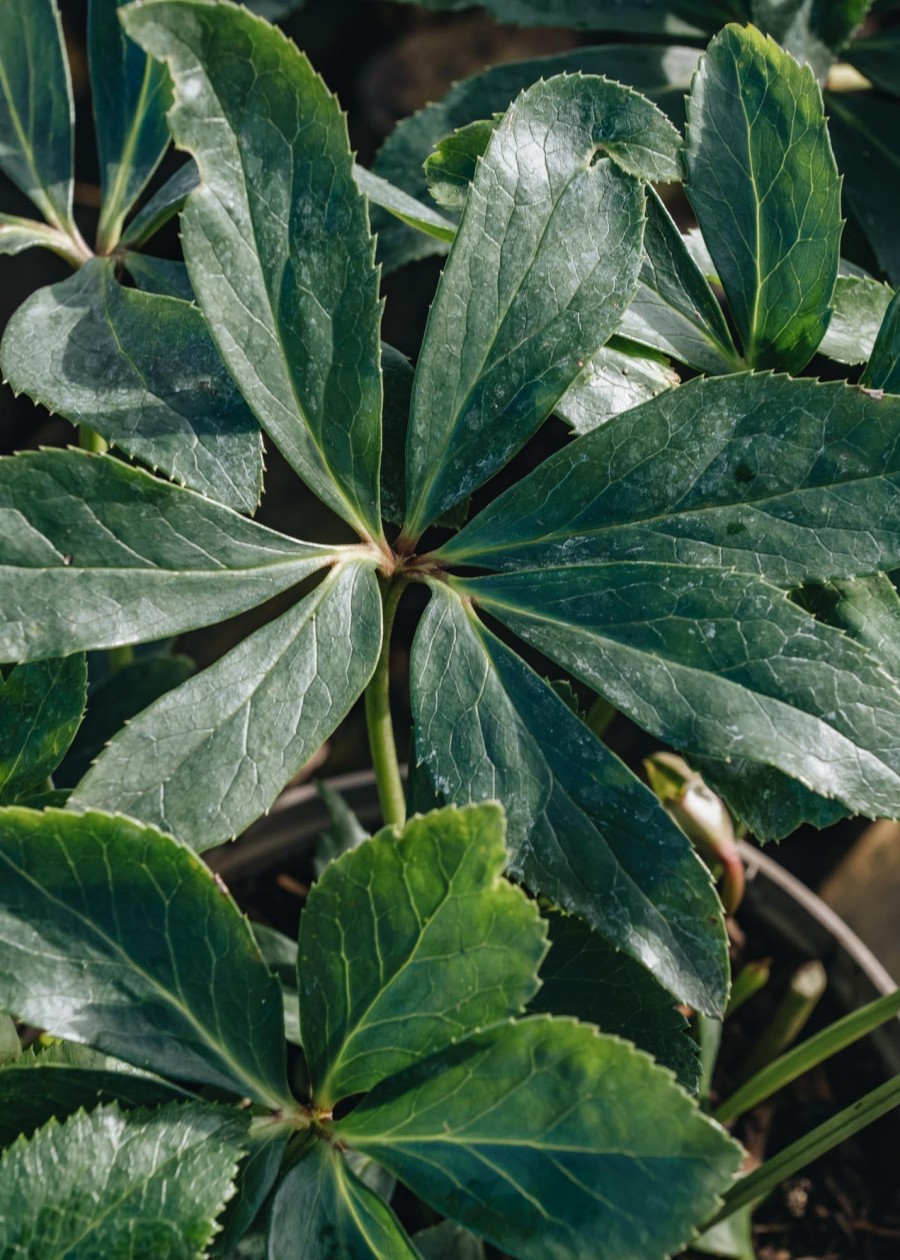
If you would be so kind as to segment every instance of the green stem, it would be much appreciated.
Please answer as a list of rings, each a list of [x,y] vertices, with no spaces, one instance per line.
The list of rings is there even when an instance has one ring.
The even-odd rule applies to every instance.
[[[406,818],[406,801],[399,765],[390,708],[390,642],[394,619],[401,596],[407,584],[405,579],[395,578],[383,588],[383,636],[381,650],[375,670],[365,692],[365,708],[371,755],[383,820],[386,825],[402,825]]]
[[[805,1073],[844,1049],[900,1013],[900,989],[872,1002],[837,1021],[788,1052],[760,1071],[723,1103],[713,1115],[717,1121],[726,1125]]]
[[[747,1080],[759,1072],[790,1047],[801,1034],[827,988],[827,975],[821,962],[814,960],[801,965],[792,976],[786,991],[770,1022],[739,1067],[738,1079]]]
[[[778,1185],[874,1121],[900,1103],[900,1076],[899,1074],[777,1154],[755,1171],[737,1182],[725,1195],[722,1210],[703,1227],[708,1228],[731,1215],[740,1209],[765,1197]]]
[[[732,992],[725,1013],[726,1019],[733,1015],[741,1006],[764,987],[769,981],[771,960],[764,959],[749,962],[739,972],[733,983]]]
[[[108,444],[101,436],[92,429],[84,425],[78,425],[78,437],[79,447],[84,450],[94,453],[105,453],[108,449]]]

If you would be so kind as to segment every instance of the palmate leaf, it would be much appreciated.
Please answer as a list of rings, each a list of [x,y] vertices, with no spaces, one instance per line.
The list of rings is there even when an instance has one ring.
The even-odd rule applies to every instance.
[[[182,1080],[214,1085],[276,1109],[292,1105],[286,1079],[279,984],[265,966],[247,922],[198,857],[174,839],[120,816],[52,810],[41,812],[11,807],[0,811],[0,1008],[52,1033],[88,1045],[143,1068]]]
[[[895,295],[886,312],[880,328],[867,366],[862,377],[862,383],[867,387],[893,394],[900,394],[900,296]]]
[[[340,550],[301,543],[259,525],[195,493],[167,484],[114,458],[71,451],[44,451],[0,459],[0,604],[5,614],[0,626],[0,660],[28,660],[161,638],[223,619],[262,602],[333,561]]]
[[[251,1130],[245,1143],[246,1152],[237,1169],[235,1193],[226,1206],[219,1220],[220,1232],[209,1255],[232,1257],[232,1250],[250,1230],[260,1213],[280,1173],[288,1142],[296,1133],[296,1128],[288,1122],[270,1117],[262,1121],[258,1120]]]
[[[127,264],[128,274],[134,281],[138,289],[144,292],[179,299],[183,302],[195,302],[195,297],[187,269],[183,262],[173,260],[156,258],[145,254],[132,253],[128,253]]]
[[[875,398],[847,385],[748,373],[724,378],[691,381],[652,400],[571,444],[499,497],[436,554],[450,563],[509,569],[620,560],[729,567],[761,575],[782,586],[888,570],[900,566],[900,400]]]
[[[74,113],[70,76],[56,0],[5,0],[0,9],[0,168],[33,202],[53,227],[72,228]]]
[[[727,997],[728,971],[726,942],[721,910],[709,876],[688,842],[652,795],[531,669],[480,624],[445,586],[437,584],[414,642],[411,670],[417,758],[426,763],[432,781],[447,799],[460,804],[496,795],[505,803],[509,821],[509,870],[532,890],[581,915],[608,940],[647,967],[679,997],[712,1014],[720,1012]]]
[[[274,1198],[269,1218],[267,1241],[268,1255],[279,1260],[417,1260],[419,1254],[389,1206],[354,1174],[343,1155],[329,1144],[316,1140],[296,1165],[287,1172]]]
[[[667,134],[673,164],[678,160],[680,139],[648,102],[605,80],[572,75],[536,85],[518,99],[494,134],[468,196],[462,221],[430,312],[413,388],[407,445],[407,533],[412,539],[501,468],[537,429],[589,359],[614,330],[635,289],[643,231],[644,195],[640,182],[605,158],[594,161],[606,134],[618,140],[645,138],[654,148]],[[611,110],[618,103],[623,127],[607,134]],[[579,250],[571,252],[572,231],[578,231]]]
[[[680,1083],[693,1094],[697,1092],[700,1082],[699,1046],[691,1035],[687,1019],[676,1009],[675,1001],[650,972],[614,948],[577,916],[553,913],[549,916],[550,950],[540,972],[541,987],[530,1005],[531,1012],[570,1016],[597,1026],[602,1032],[621,1036],[649,1053],[675,1073]]]
[[[450,808],[410,821],[400,832],[388,828],[331,864],[311,892],[301,920],[298,968],[302,1035],[316,1104],[326,1107],[351,1094],[365,1091],[386,1077],[481,1026],[521,1012],[537,987],[536,972],[545,951],[545,930],[534,904],[501,877],[506,858],[503,815],[497,805],[481,805],[460,811]]]
[[[124,1110],[140,1107],[151,1107],[174,1100],[192,1098],[189,1092],[158,1077],[129,1070],[115,1060],[62,1042],[39,1052],[27,1051],[14,1062],[0,1069],[0,1147],[10,1146],[20,1135],[29,1136],[52,1118],[61,1120],[83,1108],[89,1110],[100,1104],[115,1102]]]
[[[118,10],[123,0],[89,0],[88,51],[92,102],[100,164],[100,179],[103,198],[99,231],[100,238],[108,247],[117,243],[124,218],[154,172],[170,141],[165,114],[172,100],[166,69],[150,58],[127,37],[119,20]]]
[[[718,568],[639,561],[614,561],[604,564],[528,571],[455,583],[456,588],[656,736],[686,751],[720,758],[743,757],[782,770],[822,795],[837,797],[853,810],[874,817],[900,815],[900,690],[869,652],[839,631],[812,618],[772,585],[751,575]]]
[[[381,643],[381,602],[372,565],[337,566],[304,601],[250,636],[210,667],[156,701],[115,736],[70,799],[71,807],[117,810],[173,833],[199,852],[235,836],[270,807],[281,790],[341,722],[364,689],[374,669]]]
[[[561,54],[495,66],[452,87],[443,100],[398,123],[375,159],[375,172],[420,201],[428,201],[428,187],[423,165],[435,145],[457,129],[506,110],[520,92],[543,80],[565,72],[603,75],[630,85],[659,106],[677,125],[683,121],[683,101],[699,56],[698,50],[677,47],[618,45],[577,49]],[[378,232],[378,253],[386,270],[435,252],[446,252],[447,246],[410,229],[384,213],[375,213],[372,221]]]
[[[122,13],[127,32],[155,57],[166,60],[176,94],[168,119],[177,145],[193,154],[202,182],[190,195],[181,216],[182,240],[193,286],[225,363],[264,429],[303,479],[329,505],[363,534],[381,537],[378,498],[381,402],[378,280],[365,200],[355,184],[345,118],[304,55],[274,27],[237,7],[208,0],[145,0]]]
[[[85,657],[79,654],[63,659],[17,665],[4,680],[0,676],[0,804],[13,802],[39,790],[62,760],[74,737],[82,718],[86,700],[87,674]]]
[[[573,1260],[588,1255],[610,1254],[622,1260],[656,1260],[679,1250],[695,1224],[709,1213],[737,1165],[739,1151],[723,1131],[701,1115],[663,1069],[625,1043],[570,1021],[536,1017],[474,1034],[382,1083],[333,1128],[340,1141],[377,1159],[434,1208],[524,1260]]]
[[[233,1180],[248,1126],[248,1118],[234,1109],[195,1103],[172,1103],[151,1112],[122,1113],[114,1104],[98,1108],[90,1114],[78,1113],[62,1124],[52,1121],[32,1138],[15,1144],[0,1159],[0,1252],[5,1255],[58,1260],[76,1255],[117,1257],[126,1255],[132,1260],[200,1260],[213,1234],[217,1215],[234,1190]]]
[[[900,131],[900,101],[887,99],[875,92],[826,92],[825,103],[829,118],[829,129],[844,180],[843,189],[846,209],[866,237],[879,266],[893,285],[900,285],[900,242],[893,209],[900,197],[900,151],[896,138]]]
[[[0,351],[4,375],[13,388],[77,424],[87,424],[116,446],[172,479],[240,511],[253,513],[262,491],[262,448],[259,427],[222,363],[199,309],[185,302],[120,286],[110,260],[94,259],[65,281],[39,290],[18,309],[7,326]]]
[[[729,26],[712,41],[694,80],[688,106],[686,162],[688,194],[729,301],[745,360],[750,366],[798,372],[805,367],[825,333],[837,271],[841,227],[840,182],[828,136],[820,91],[812,73],[752,27]]]

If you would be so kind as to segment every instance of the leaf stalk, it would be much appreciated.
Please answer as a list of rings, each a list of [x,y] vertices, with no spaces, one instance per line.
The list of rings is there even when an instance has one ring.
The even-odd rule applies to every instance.
[[[381,650],[375,670],[365,692],[365,709],[371,756],[382,815],[385,825],[402,825],[406,819],[406,804],[390,709],[390,646],[392,630],[398,604],[408,583],[405,578],[396,577],[387,583],[382,582],[383,610],[383,633]]]

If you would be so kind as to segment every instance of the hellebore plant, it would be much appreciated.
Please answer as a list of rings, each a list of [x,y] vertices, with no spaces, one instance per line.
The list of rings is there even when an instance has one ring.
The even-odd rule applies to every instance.
[[[72,219],[71,98],[52,0],[14,0],[1,17],[3,166],[48,220],[0,225],[5,250],[48,244],[77,268],[72,277],[32,295],[9,321],[1,351],[9,384],[79,425],[85,450],[42,450],[0,460],[0,659],[7,661],[0,761],[0,1009],[64,1042],[21,1054],[12,1023],[0,1083],[0,1252],[26,1256],[265,1254],[272,1258],[459,1255],[483,1238],[514,1256],[650,1258],[676,1252],[709,1220],[760,1196],[759,1181],[726,1202],[741,1150],[695,1103],[701,1064],[676,1001],[720,1019],[730,991],[725,921],[710,873],[657,797],[607,748],[580,711],[594,693],[686,756],[733,801],[764,801],[773,834],[795,817],[900,814],[900,606],[888,573],[900,566],[900,411],[896,301],[877,336],[862,388],[799,377],[829,332],[839,271],[840,185],[813,74],[751,28],[727,27],[711,44],[692,88],[686,141],[649,99],[598,75],[567,74],[532,84],[505,111],[441,145],[428,167],[440,212],[355,168],[340,108],[297,48],[257,15],[215,0],[91,3],[91,66],[105,199],[94,253]],[[327,866],[301,914],[299,945],[249,924],[198,856],[257,820],[363,696],[384,828]],[[381,305],[370,199],[450,246],[415,367],[380,340]],[[305,542],[252,521],[262,491],[262,431],[335,516],[335,543]],[[409,821],[389,708],[389,652],[396,607],[411,583],[428,588],[408,670],[414,719],[410,802],[439,808]],[[304,585],[297,601],[200,674],[162,649],[132,658],[130,651],[249,610]],[[483,492],[554,413],[577,435],[498,495]],[[684,177],[704,237],[685,242],[652,186]],[[389,1205],[395,1178],[447,1222],[411,1239]],[[165,121],[191,162],[128,220],[167,144]],[[136,252],[180,207],[185,267]],[[83,727],[88,654],[106,651],[113,674],[93,689]],[[288,1085],[286,1039],[302,1047],[303,1088]],[[709,375],[678,385],[665,356]],[[891,293],[859,276],[882,313]],[[725,316],[706,274],[725,290]]]

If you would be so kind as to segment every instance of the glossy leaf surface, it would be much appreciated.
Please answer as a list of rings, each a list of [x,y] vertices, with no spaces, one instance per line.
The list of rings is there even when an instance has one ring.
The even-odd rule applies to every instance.
[[[687,1020],[676,1008],[675,999],[658,982],[651,972],[611,946],[578,916],[553,913],[549,916],[550,950],[540,971],[541,987],[529,1007],[533,1012],[570,1016],[634,1043],[676,1073],[679,1082],[692,1093],[696,1093],[700,1082],[700,1062],[697,1042],[692,1038]]]
[[[85,658],[80,654],[68,658],[18,665],[4,679],[0,676],[0,803],[13,802],[37,791],[58,766],[70,745],[81,722],[86,700],[87,675]]]
[[[826,331],[836,275],[841,231],[840,183],[828,136],[820,91],[812,73],[752,27],[729,26],[712,41],[695,78],[688,104],[687,191],[729,302],[748,365],[797,372],[805,367]]]
[[[183,246],[194,288],[222,357],[260,422],[295,469],[325,502],[361,531],[380,535],[378,484],[382,390],[379,369],[380,304],[365,200],[356,185],[344,116],[304,55],[275,28],[241,9],[200,0],[146,0],[126,11],[126,31],[154,56],[165,59],[174,84],[176,102],[168,118],[177,145],[193,154],[202,182],[189,197],[181,217]]]
[[[174,839],[120,816],[52,810],[41,813],[13,807],[0,811],[0,1007],[51,1033],[92,1046],[140,1067],[179,1079],[211,1084],[276,1108],[291,1104],[285,1076],[281,1005],[277,982],[265,966],[248,925],[199,858]]]
[[[474,1029],[521,1012],[537,987],[536,972],[545,951],[545,931],[535,905],[501,876],[507,858],[503,815],[496,805],[479,805],[465,810],[447,809],[408,822],[401,832],[387,829],[330,864],[311,892],[301,920],[298,968],[302,1033],[315,1099],[320,1107],[359,1092]]]
[[[900,766],[897,753],[900,716],[900,691],[873,656],[836,629],[818,622],[761,579],[728,570],[643,562],[614,562],[603,565],[543,570],[478,579],[458,585],[462,591],[533,646],[546,654],[658,737],[684,750],[721,758],[742,757],[779,768],[822,795],[835,796],[867,816],[900,814]]]
[[[355,1175],[340,1152],[324,1142],[316,1141],[284,1178],[273,1201],[268,1223],[267,1254],[273,1260],[417,1260],[418,1254],[390,1207]]]
[[[249,637],[207,669],[159,699],[115,736],[72,796],[72,807],[117,810],[174,834],[199,852],[233,837],[270,808],[280,791],[337,727],[362,692],[374,668],[381,644],[381,603],[374,571],[370,566],[338,566],[307,598]]]
[[[851,387],[763,374],[743,374],[725,378],[693,380],[652,400],[564,448],[496,500],[442,548],[440,554],[451,562],[507,568],[628,560],[731,567],[785,585],[891,570],[900,564],[900,401],[873,398]]]
[[[378,1159],[432,1206],[524,1260],[558,1260],[607,1253],[626,1260],[656,1260],[681,1249],[695,1223],[711,1210],[737,1164],[738,1149],[724,1133],[701,1115],[668,1074],[626,1044],[573,1022],[538,1017],[477,1033],[383,1083],[334,1128],[344,1142]]]
[[[647,132],[649,103],[632,112],[629,108],[638,97],[604,80],[573,76],[534,86],[513,105],[491,141],[466,202],[465,212],[430,313],[414,380],[407,446],[407,531],[413,538],[502,467],[536,430],[591,356],[610,337],[634,291],[640,259],[644,194],[640,183],[603,158],[593,163],[612,102],[622,106],[622,137]],[[671,129],[673,158],[678,158],[677,134]],[[578,233],[579,250],[571,251],[572,232]]]
[[[74,111],[70,78],[59,14],[55,0],[5,0],[0,9],[0,168],[32,201],[51,225],[67,228],[72,224]]]
[[[648,968],[682,998],[713,1014],[721,1010],[726,999],[728,970],[722,914],[708,874],[684,837],[652,795],[528,666],[474,619],[450,591],[436,585],[414,643],[411,672],[417,758],[426,763],[432,781],[446,798],[460,804],[496,795],[504,803],[509,819],[510,871],[533,891],[585,917],[606,939]]]
[[[1,349],[4,374],[13,388],[77,424],[87,424],[114,445],[170,478],[240,511],[253,513],[262,491],[262,448],[259,427],[228,374],[211,339],[201,311],[185,302],[120,286],[106,262],[94,259],[65,281],[40,289],[17,310],[7,327]]]
[[[556,406],[555,413],[570,425],[576,434],[582,435],[595,429],[623,411],[629,410],[679,384],[679,376],[662,357],[650,357],[653,352],[625,339],[615,336],[591,358],[580,378],[569,389]]]
[[[71,451],[44,451],[0,460],[0,601],[6,616],[0,627],[0,660],[33,659],[160,638],[219,620],[256,605],[327,564],[335,552],[280,535],[194,493],[170,485],[112,458]]]
[[[235,1110],[196,1103],[171,1103],[152,1112],[122,1113],[114,1104],[78,1114],[61,1124],[52,1121],[29,1140],[18,1143],[0,1156],[0,1252],[8,1256],[39,1256],[46,1260],[77,1256],[127,1256],[132,1260],[193,1260],[202,1256],[214,1232],[215,1219],[233,1191],[233,1177],[247,1129],[247,1119]]]
[[[165,68],[150,58],[127,37],[119,20],[118,10],[123,0],[89,0],[88,46],[91,94],[100,163],[100,176],[103,199],[101,231],[108,245],[113,245],[118,237],[123,219],[147,183],[169,144],[170,137],[165,115],[172,101]]]
[[[854,365],[868,361],[892,296],[891,288],[867,276],[838,275],[832,302],[833,310],[828,329],[819,347],[819,352],[844,364]]]

